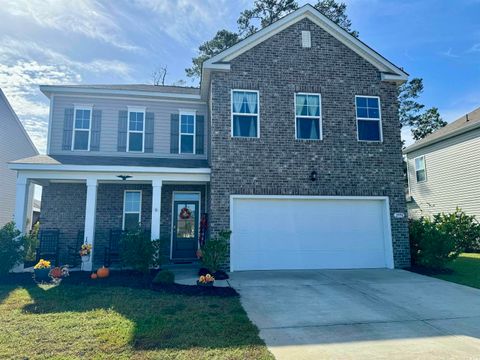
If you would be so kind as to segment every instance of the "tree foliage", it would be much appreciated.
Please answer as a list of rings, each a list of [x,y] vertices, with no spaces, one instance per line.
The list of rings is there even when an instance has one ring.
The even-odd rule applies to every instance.
[[[420,115],[417,122],[413,124],[411,131],[414,139],[417,140],[422,139],[428,135],[432,133],[438,129],[443,127],[448,124],[441,117],[438,108],[434,107],[429,109]]]
[[[224,29],[217,32],[213,39],[205,42],[199,46],[198,52],[198,56],[192,59],[192,67],[185,69],[186,75],[191,78],[200,78],[202,66],[203,62],[232,46],[236,43],[244,38],[269,25],[298,8],[298,3],[294,0],[255,0],[253,4],[252,8],[242,11],[237,21],[238,27],[238,33],[233,32]],[[351,22],[346,13],[346,4],[342,2],[337,2],[334,0],[318,0],[314,7],[324,15],[354,36],[358,37],[358,32],[351,30]]]

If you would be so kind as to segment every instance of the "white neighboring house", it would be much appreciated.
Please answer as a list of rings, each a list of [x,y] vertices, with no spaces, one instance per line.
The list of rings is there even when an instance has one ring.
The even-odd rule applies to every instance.
[[[0,227],[14,218],[16,189],[16,172],[8,169],[7,162],[27,156],[31,156],[38,155],[38,152],[24,128],[1,89],[0,90],[0,185]],[[31,225],[33,193],[34,189],[32,184],[29,195],[25,200],[27,203],[27,220],[26,225],[28,229]]]
[[[442,212],[449,213],[455,211],[457,206],[470,215],[475,215],[480,221],[480,107],[474,110],[423,139],[416,142],[404,150],[407,160],[407,166],[409,190],[409,197],[407,203],[410,217],[417,218],[421,216],[430,216]]]

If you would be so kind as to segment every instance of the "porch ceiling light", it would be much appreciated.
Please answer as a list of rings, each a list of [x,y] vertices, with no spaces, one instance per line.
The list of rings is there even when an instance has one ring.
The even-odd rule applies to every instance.
[[[124,181],[132,177],[133,176],[127,175],[118,175],[116,176]]]

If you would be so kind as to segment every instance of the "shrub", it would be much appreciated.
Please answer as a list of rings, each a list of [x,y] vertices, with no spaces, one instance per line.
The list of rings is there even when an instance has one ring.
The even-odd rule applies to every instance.
[[[140,228],[128,231],[122,238],[121,243],[121,258],[122,262],[125,266],[130,267],[145,274],[149,273],[151,267],[159,266],[160,258],[158,255],[160,240],[151,240],[149,234]]]
[[[219,232],[217,236],[213,238],[208,240],[202,248],[202,262],[205,267],[212,273],[217,272],[226,261],[228,253],[229,239],[230,239],[231,231],[224,230]]]
[[[412,257],[412,264],[419,265],[438,270],[444,268],[448,262],[458,257],[459,253],[457,250],[455,238],[440,228],[433,222],[424,218],[417,220],[410,220],[409,224],[410,236],[410,249]]]
[[[24,258],[25,250],[24,244],[25,238],[20,236],[20,231],[15,228],[15,222],[9,222],[3,226],[0,230],[0,274],[5,274],[9,272],[13,267],[21,263]]]
[[[466,251],[470,251],[474,252],[480,250],[480,225],[474,216],[470,216],[457,207],[455,212],[448,214],[442,213],[434,216],[433,221],[438,229],[443,231],[453,237],[455,241],[456,252],[460,253]]]
[[[158,284],[173,284],[175,279],[174,273],[170,272],[172,271],[165,270],[161,270],[163,271],[159,271],[153,280],[153,283]]]
[[[35,261],[36,259],[36,249],[38,248],[39,244],[38,234],[39,230],[40,223],[38,221],[33,227],[32,231],[27,235],[25,237],[25,261]]]

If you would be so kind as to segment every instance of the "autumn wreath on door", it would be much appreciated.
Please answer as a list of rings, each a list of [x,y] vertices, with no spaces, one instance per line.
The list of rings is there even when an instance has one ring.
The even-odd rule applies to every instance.
[[[186,220],[191,218],[192,215],[191,210],[186,207],[185,207],[180,210],[179,216],[182,220]]]

